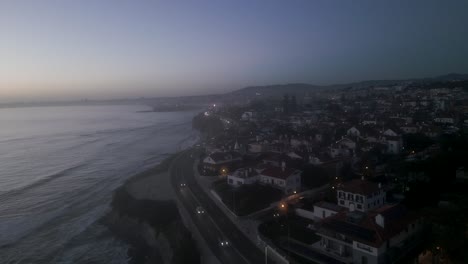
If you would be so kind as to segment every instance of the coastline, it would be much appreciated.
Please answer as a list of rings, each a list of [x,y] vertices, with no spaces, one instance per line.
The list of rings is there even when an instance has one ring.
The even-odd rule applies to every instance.
[[[165,180],[170,181],[168,171],[173,160],[180,152],[176,152],[166,158],[154,167],[130,177],[120,187],[114,191],[110,212],[100,219],[101,223],[107,227],[115,237],[127,243],[129,247],[127,253],[129,263],[188,263],[199,263],[200,257],[196,243],[189,229],[184,225],[176,203],[168,193],[162,195],[148,183],[152,181]]]
[[[127,263],[133,264],[154,263],[201,263],[201,253],[203,249],[196,243],[200,240],[196,238],[197,230],[190,231],[190,227],[184,219],[184,211],[180,211],[179,204],[172,185],[169,171],[174,160],[183,151],[197,144],[201,138],[199,132],[195,133],[191,132],[187,138],[180,141],[174,153],[168,153],[164,159],[152,167],[130,177],[126,180],[114,191],[110,207],[110,211],[99,220],[115,237],[128,245],[127,254]]]

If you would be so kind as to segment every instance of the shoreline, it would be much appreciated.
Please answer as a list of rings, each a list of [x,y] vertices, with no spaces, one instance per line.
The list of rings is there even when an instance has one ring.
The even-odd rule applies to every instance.
[[[110,206],[111,210],[99,220],[117,239],[125,242],[128,246],[127,254],[129,263],[135,264],[146,263],[194,263],[200,263],[200,253],[192,233],[184,224],[178,208],[175,194],[168,194],[167,191],[173,192],[172,186],[161,186],[151,185],[158,181],[170,181],[169,169],[173,161],[182,151],[175,151],[155,166],[132,176],[113,192],[113,197]],[[158,193],[157,187],[163,188],[167,187],[165,194]]]

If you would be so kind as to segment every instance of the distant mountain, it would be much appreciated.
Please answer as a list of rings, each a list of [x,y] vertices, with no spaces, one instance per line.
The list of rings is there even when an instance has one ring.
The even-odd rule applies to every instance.
[[[290,84],[273,85],[259,86],[252,86],[240,89],[235,91],[229,94],[236,96],[254,96],[265,95],[274,97],[283,95],[287,93],[293,93],[304,94],[312,91],[322,87],[318,86],[309,84],[297,83],[292,83]]]
[[[450,73],[450,74],[439,76],[432,78],[433,80],[440,81],[461,81],[468,80],[468,74],[462,74],[454,73]]]
[[[468,80],[468,74],[449,73],[451,74],[443,75],[431,78],[419,78],[395,80],[370,80],[358,82],[330,85],[316,85],[301,83],[297,83],[274,85],[256,86],[252,86],[244,88],[231,92],[225,95],[240,97],[253,97],[257,96],[268,97],[277,97],[282,96],[285,94],[294,94],[299,95],[312,94],[316,92],[327,92],[347,88],[357,89],[378,86],[401,85],[411,83],[424,83]]]

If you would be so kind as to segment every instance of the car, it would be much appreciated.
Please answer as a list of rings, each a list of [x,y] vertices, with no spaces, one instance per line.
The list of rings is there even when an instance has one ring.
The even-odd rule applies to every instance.
[[[219,245],[222,247],[226,247],[230,245],[229,241],[225,239],[219,239]]]
[[[180,187],[186,187],[186,183],[180,183]]]
[[[197,214],[204,214],[205,212],[204,208],[200,206],[199,205],[196,209]]]

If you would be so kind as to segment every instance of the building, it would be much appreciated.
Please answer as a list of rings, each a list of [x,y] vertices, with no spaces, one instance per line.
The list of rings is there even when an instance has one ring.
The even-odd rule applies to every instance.
[[[341,212],[326,218],[321,222],[317,233],[322,239],[312,246],[319,249],[325,254],[346,263],[378,264],[390,263],[394,263],[412,249],[419,243],[423,228],[423,223],[421,218],[417,215],[410,212],[402,205],[397,204],[395,205],[387,205],[366,213],[358,211]]]
[[[313,207],[313,213],[314,219],[312,220],[320,220],[329,217],[338,213],[339,212],[346,211],[346,208],[339,206],[335,204],[324,201],[320,201],[320,202],[315,203]]]
[[[270,185],[273,187],[280,189],[287,194],[293,193],[299,191],[301,186],[301,171],[291,168],[286,168],[284,161],[281,167],[270,166],[260,172],[259,181],[262,184]]]
[[[399,154],[401,151],[403,147],[403,141],[401,137],[402,136],[386,136],[384,141],[386,145],[387,149],[387,153],[392,154]]]
[[[214,152],[206,157],[203,161],[203,169],[204,173],[209,174],[213,173],[218,174],[222,174],[223,172],[227,172],[231,170],[236,167],[236,166],[242,159],[240,154],[236,152]]]
[[[352,136],[359,137],[361,134],[359,130],[354,126],[352,127],[351,128],[347,130],[347,134],[348,136]]]
[[[249,185],[253,184],[257,182],[259,178],[259,174],[257,170],[251,167],[247,167],[249,168],[242,168],[238,169],[232,173],[229,173],[227,177],[227,183],[232,186],[238,187],[239,186],[245,185]]]
[[[378,184],[368,181],[360,179],[348,181],[337,187],[337,197],[338,205],[347,208],[351,211],[355,211],[353,210],[364,212],[383,206],[386,202],[386,193],[380,184]]]

